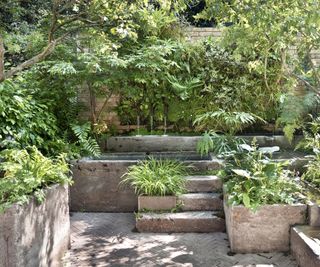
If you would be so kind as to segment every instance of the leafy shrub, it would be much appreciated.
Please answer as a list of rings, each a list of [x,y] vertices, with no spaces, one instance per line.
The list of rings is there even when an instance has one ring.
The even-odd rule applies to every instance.
[[[272,204],[291,204],[303,199],[302,193],[302,187],[294,180],[294,176],[292,172],[284,169],[287,163],[273,161],[254,146],[242,145],[243,152],[234,153],[232,160],[229,160],[224,177],[226,191],[228,198],[228,203],[232,205],[238,205],[242,204],[246,207],[255,210],[261,205]]]
[[[58,131],[56,124],[56,118],[52,113],[48,112],[46,106],[38,103],[34,100],[32,95],[27,90],[20,87],[18,83],[7,80],[0,84],[0,147],[9,148],[19,147],[22,148],[31,145],[35,145],[39,148],[47,150],[48,148],[46,142],[49,140],[57,140],[56,135]]]
[[[44,200],[44,193],[43,189],[52,184],[56,183],[63,184],[72,182],[68,175],[69,171],[69,167],[65,160],[65,155],[62,155],[55,159],[48,158],[42,155],[36,147],[31,147],[27,149],[20,150],[16,149],[9,149],[1,152],[1,157],[3,161],[0,164],[0,171],[4,173],[3,177],[0,180],[0,210],[3,210],[14,203],[21,204],[26,203],[31,196],[34,196],[40,202]]]
[[[182,163],[177,161],[160,159],[158,160],[152,158],[149,160],[141,161],[136,165],[130,166],[128,172],[124,176],[122,183],[128,183],[134,187],[136,194],[141,195],[155,196],[176,195],[183,193],[185,190],[185,178],[182,176],[186,175],[186,168]]]

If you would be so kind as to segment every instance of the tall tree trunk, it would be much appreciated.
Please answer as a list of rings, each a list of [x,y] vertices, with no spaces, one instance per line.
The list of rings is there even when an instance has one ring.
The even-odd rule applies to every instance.
[[[3,38],[0,34],[0,82],[4,80],[5,79],[4,76],[4,56],[5,50],[4,45]]]

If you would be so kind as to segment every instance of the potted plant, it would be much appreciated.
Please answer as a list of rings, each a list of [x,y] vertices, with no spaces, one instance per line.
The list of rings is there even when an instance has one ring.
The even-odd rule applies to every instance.
[[[182,162],[171,160],[150,158],[149,160],[140,161],[137,165],[130,166],[127,173],[124,175],[122,183],[129,183],[138,195],[138,210],[152,210],[154,211],[174,209],[177,204],[177,195],[185,192],[185,182],[186,168]]]
[[[228,162],[224,180],[224,208],[226,219],[226,226],[232,252],[239,253],[250,253],[280,251],[289,251],[289,234],[291,226],[297,224],[305,224],[307,215],[307,205],[304,204],[306,200],[302,193],[302,187],[297,182],[293,173],[285,169],[285,163],[277,162],[273,160],[254,146],[245,145],[240,145],[242,151],[234,153]]]

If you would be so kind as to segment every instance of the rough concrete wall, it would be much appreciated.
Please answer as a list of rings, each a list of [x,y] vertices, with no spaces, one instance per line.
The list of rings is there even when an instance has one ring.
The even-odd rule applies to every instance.
[[[319,232],[320,231],[319,227],[312,227],[305,225],[299,226],[291,228],[291,252],[293,256],[294,256],[300,267],[316,267],[320,266],[320,247],[317,241],[318,240]]]
[[[86,160],[79,160],[81,161],[74,162],[72,170],[74,183],[72,187],[70,187],[71,203],[70,211],[111,212],[131,212],[137,209],[138,204],[137,197],[131,187],[123,185],[119,186],[122,175],[126,173],[128,166],[136,164],[138,161],[126,161],[122,162],[120,161]]]
[[[231,251],[235,253],[251,253],[274,252],[284,252],[289,251],[290,235],[290,227],[296,224],[305,224],[307,215],[307,205],[266,205],[261,207],[255,212],[248,209],[243,206],[230,206],[226,204],[226,200],[225,198],[224,208],[226,219],[227,231],[230,243]]]
[[[32,267],[39,266],[43,267],[54,266],[62,266],[61,258],[63,257],[69,246],[70,229],[68,195],[68,186],[64,186],[54,185],[46,190],[46,200],[40,205],[32,198],[29,203],[22,206],[14,205],[2,214],[0,214],[0,267]]]

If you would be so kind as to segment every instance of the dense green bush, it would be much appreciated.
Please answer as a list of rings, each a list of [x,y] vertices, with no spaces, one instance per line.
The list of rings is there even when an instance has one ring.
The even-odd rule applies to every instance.
[[[21,83],[8,80],[0,83],[0,148],[8,148],[12,147],[21,148],[25,147],[29,145],[34,145],[41,149],[48,150],[48,141],[55,140],[58,132],[57,124],[55,116],[52,113],[48,112],[46,105],[37,103],[31,93],[27,90],[21,87]]]
[[[55,159],[48,158],[42,155],[36,147],[31,147],[27,149],[10,149],[2,151],[0,155],[1,160],[0,165],[0,170],[3,174],[3,177],[0,177],[0,212],[14,203],[21,204],[26,203],[31,196],[34,196],[40,202],[44,200],[44,188],[56,183],[61,184],[71,183],[71,179],[69,177],[69,167],[65,159],[65,155],[61,155]]]
[[[202,119],[201,129],[212,130],[212,124],[217,125],[216,130],[239,132],[237,125],[229,125],[232,119],[224,120],[226,114],[235,114],[234,118],[238,119],[245,126],[244,119],[261,123],[262,119],[273,122],[277,119],[278,109],[278,99],[279,87],[268,91],[263,80],[263,74],[249,67],[250,58],[243,58],[239,59],[234,56],[231,48],[226,49],[209,39],[198,43],[190,43],[181,41],[161,40],[150,42],[123,58],[124,64],[117,68],[114,76],[110,78],[110,87],[118,87],[123,89],[119,91],[121,96],[120,105],[116,108],[123,124],[136,124],[139,115],[140,124],[148,125],[149,129],[166,124],[174,127],[174,131],[186,128],[198,130],[192,125],[198,114]],[[211,115],[220,113],[213,120]],[[205,116],[211,117],[206,121]],[[208,120],[213,122],[208,124]],[[274,65],[278,64],[275,60]]]

